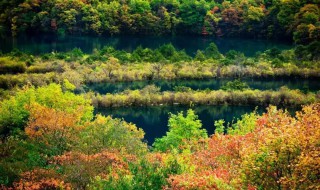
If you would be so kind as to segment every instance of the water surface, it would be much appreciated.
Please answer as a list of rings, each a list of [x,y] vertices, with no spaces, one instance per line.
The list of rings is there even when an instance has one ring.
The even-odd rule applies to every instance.
[[[17,49],[34,54],[38,54],[47,53],[55,51],[62,52],[69,51],[75,48],[79,48],[86,53],[92,53],[94,49],[100,49],[106,46],[111,46],[119,50],[125,50],[131,52],[139,46],[154,49],[164,44],[172,43],[176,48],[180,50],[184,49],[189,55],[194,56],[197,50],[204,50],[212,42],[216,43],[219,49],[223,54],[230,50],[235,50],[243,52],[246,56],[251,56],[255,55],[257,51],[263,51],[275,47],[281,49],[288,49],[292,47],[292,45],[287,43],[277,41],[253,39],[233,38],[221,38],[197,36],[158,36],[154,37],[150,36],[129,36],[131,35],[109,37],[103,36],[99,37],[87,36],[67,36],[61,37],[50,35],[28,36],[23,35],[15,38],[11,37],[4,37],[0,38],[0,51],[6,53],[11,51],[16,48]]]
[[[91,90],[98,93],[102,94],[111,93],[115,93],[123,91],[127,89],[135,90],[136,89],[140,89],[148,85],[155,85],[161,88],[160,91],[173,91],[176,86],[183,86],[188,87],[194,90],[203,90],[208,89],[213,90],[217,90],[219,89],[228,82],[234,79],[223,78],[225,79],[204,79],[198,80],[194,79],[182,80],[166,80],[144,81],[125,82],[107,83],[101,83],[87,84],[86,91]],[[307,91],[315,92],[320,90],[320,83],[319,79],[313,79],[291,78],[274,78],[266,79],[262,78],[256,79],[248,78],[241,81],[248,83],[250,88],[254,89],[267,90],[279,90],[282,86],[286,86],[291,89],[298,89],[304,92],[309,92]]]
[[[168,123],[169,113],[177,114],[178,112],[182,111],[186,112],[189,108],[184,106],[159,106],[157,107],[133,107],[115,108],[111,108],[97,109],[96,112],[105,115],[111,115],[115,118],[123,118],[125,121],[134,123],[138,127],[142,128],[145,132],[145,139],[151,146],[155,138],[159,138],[165,135],[168,130]],[[223,119],[227,122],[235,121],[236,118],[240,118],[242,114],[253,112],[256,108],[253,106],[207,106],[201,105],[192,108],[199,117],[202,123],[203,127],[207,130],[209,135],[213,134],[215,129],[214,125],[214,121],[221,119]],[[266,108],[258,107],[256,112],[261,113],[265,111]],[[293,112],[294,108],[289,111]]]

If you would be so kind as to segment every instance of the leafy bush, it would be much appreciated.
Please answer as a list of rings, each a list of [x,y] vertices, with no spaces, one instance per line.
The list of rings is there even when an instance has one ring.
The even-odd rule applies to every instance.
[[[194,111],[190,109],[190,110],[187,111],[186,117],[183,116],[183,112],[178,113],[177,115],[171,113],[169,119],[168,124],[169,130],[165,136],[161,138],[157,138],[154,143],[153,145],[155,150],[160,151],[164,151],[168,150],[177,149],[181,146],[185,145],[186,141],[192,141],[207,137],[207,133],[205,129],[201,129],[202,125],[200,120],[198,120],[198,116],[196,115],[195,115]]]
[[[137,155],[142,154],[147,152],[147,148],[146,144],[142,142],[144,137],[144,133],[142,129],[137,128],[134,124],[128,123],[122,120],[118,119],[112,119],[109,115],[108,117],[104,117],[100,115],[97,115],[95,120],[89,124],[83,129],[79,135],[79,138],[75,147],[78,151],[89,153],[97,153],[103,150],[116,150],[126,152]]]
[[[41,152],[41,148],[35,144],[25,139],[25,136],[20,132],[4,139],[0,144],[0,154],[1,158],[0,163],[0,184],[9,185],[20,176],[20,173],[26,171],[31,170],[35,167],[44,167],[46,164],[45,156]]]
[[[222,57],[221,53],[219,52],[218,48],[215,43],[213,43],[213,42],[208,45],[210,46],[206,48],[204,52],[205,56],[208,58],[217,59],[221,59]]]
[[[82,121],[87,121],[91,120],[93,113],[92,114],[93,108],[90,104],[89,100],[84,99],[84,97],[80,95],[76,95],[72,93],[67,91],[63,93],[61,86],[56,84],[51,84],[48,86],[36,88],[34,87],[28,87],[17,92],[16,95],[7,100],[2,101],[0,104],[0,134],[5,135],[16,128],[23,128],[28,120],[30,112],[27,110],[27,106],[37,103],[44,106],[64,111],[68,113],[79,113]]]
[[[250,89],[248,85],[244,82],[240,81],[242,80],[237,79],[236,80],[227,82],[226,84],[221,87],[222,90],[231,91],[238,90],[242,91],[248,89]]]

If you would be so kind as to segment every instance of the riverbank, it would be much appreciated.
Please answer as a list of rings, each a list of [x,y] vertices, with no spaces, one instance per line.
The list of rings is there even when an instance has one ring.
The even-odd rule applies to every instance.
[[[101,95],[91,95],[92,102],[95,107],[111,107],[146,106],[176,105],[245,105],[266,106],[270,104],[275,105],[288,107],[293,106],[298,106],[312,103],[320,101],[319,93],[303,93],[298,90],[291,90],[284,87],[278,91],[264,90],[266,91],[256,90],[252,90],[250,89],[241,91],[237,90],[233,91],[216,90],[212,91],[199,91],[177,92],[168,91],[162,92],[158,92],[153,86],[147,87],[141,90],[128,90],[120,93]]]
[[[294,50],[281,50],[274,48],[259,53],[253,57],[246,57],[243,53],[231,50],[224,54],[220,53],[217,47],[214,43],[210,43],[206,49],[202,50],[198,50],[194,57],[187,55],[185,51],[176,49],[172,44],[167,44],[153,50],[152,49],[139,47],[131,52],[121,51],[117,50],[112,47],[105,47],[90,54],[85,54],[79,49],[74,49],[68,52],[54,52],[37,56],[18,51],[14,51],[7,54],[0,55],[0,88],[9,89],[29,84],[40,86],[53,82],[60,83],[65,79],[69,81],[79,89],[85,84],[108,82],[139,81],[150,80],[202,79],[231,78],[320,78],[320,61],[314,60],[300,60],[295,54]]]
[[[40,61],[30,66],[26,66],[25,72],[10,74],[8,73],[0,75],[0,88],[6,89],[10,89],[16,86],[21,87],[27,84],[31,84],[37,86],[42,86],[54,82],[60,83],[66,78],[79,89],[85,84],[101,83],[106,82],[110,83],[119,82],[145,81],[148,80],[166,80],[189,79],[245,78],[304,78],[313,78],[316,80],[320,78],[320,69],[316,64],[311,67],[302,67],[289,63],[280,68],[272,67],[270,63],[266,62],[261,62],[251,66],[235,65],[220,65],[213,61],[212,63],[190,62],[178,63],[170,63],[162,65],[158,63],[136,63],[121,65],[114,68],[110,64],[110,68],[103,63],[97,63],[89,65],[82,64],[75,62],[70,63],[63,61],[48,61],[40,62]]]

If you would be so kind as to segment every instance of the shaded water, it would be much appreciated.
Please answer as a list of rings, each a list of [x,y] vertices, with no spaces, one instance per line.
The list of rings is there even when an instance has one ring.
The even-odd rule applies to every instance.
[[[145,139],[150,146],[154,142],[155,138],[159,138],[165,135],[168,130],[168,121],[169,113],[177,114],[178,112],[182,111],[186,112],[189,108],[184,106],[159,106],[157,107],[133,107],[115,108],[111,108],[97,109],[96,112],[105,115],[111,115],[115,118],[123,118],[125,121],[134,123],[138,127],[142,128],[145,132]],[[214,134],[214,121],[221,119],[223,119],[227,122],[231,122],[237,118],[240,118],[243,114],[251,112],[255,110],[255,106],[205,106],[197,106],[192,108],[199,117],[202,122],[203,127],[207,130],[209,135]],[[257,112],[261,113],[265,111],[265,108],[257,108]],[[290,111],[294,111],[292,108]]]
[[[228,82],[234,79],[203,79],[199,80],[191,79],[186,80],[167,80],[145,81],[124,82],[110,83],[103,83],[87,84],[87,90],[91,90],[97,92],[101,94],[112,93],[120,92],[127,89],[135,90],[136,89],[140,89],[148,85],[152,85],[153,84],[161,88],[161,91],[173,91],[176,86],[184,86],[189,87],[194,90],[203,90],[208,89],[213,90],[217,90],[219,89]],[[297,89],[301,90],[305,92],[309,91],[314,92],[320,90],[320,81],[317,79],[286,78],[263,79],[243,79],[242,81],[247,83],[251,89],[269,90],[278,90],[281,86],[286,86],[291,89]]]
[[[176,48],[180,50],[184,49],[189,55],[194,56],[197,50],[204,50],[212,42],[216,43],[219,49],[223,54],[230,50],[235,50],[243,52],[247,56],[253,56],[258,51],[263,51],[275,47],[281,49],[288,49],[292,47],[291,45],[286,43],[267,40],[258,40],[238,38],[221,38],[197,36],[159,36],[155,37],[149,36],[123,36],[107,37],[103,36],[99,37],[87,36],[67,36],[61,37],[49,35],[41,35],[39,36],[20,36],[16,38],[8,37],[4,37],[0,38],[0,51],[6,53],[11,51],[16,48],[17,49],[34,54],[48,53],[50,52],[57,51],[62,52],[71,50],[75,48],[79,48],[86,53],[91,53],[95,49],[100,49],[106,46],[111,46],[119,50],[125,50],[131,52],[139,46],[154,49],[164,44],[172,43]]]

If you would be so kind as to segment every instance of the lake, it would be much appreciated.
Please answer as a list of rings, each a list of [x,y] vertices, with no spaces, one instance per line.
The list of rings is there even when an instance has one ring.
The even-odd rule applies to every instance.
[[[122,118],[126,121],[134,123],[145,131],[145,139],[150,146],[154,142],[155,138],[159,138],[165,135],[168,130],[168,121],[169,113],[176,113],[190,109],[184,106],[159,106],[157,107],[135,107],[109,108],[97,109],[96,112],[105,115],[111,115],[116,118]],[[165,80],[145,81],[125,82],[88,84],[86,91],[91,90],[103,94],[120,92],[126,89],[140,89],[148,85],[153,84],[161,88],[162,91],[173,90],[175,86],[187,86],[194,90],[200,89],[201,90],[207,89],[216,90],[233,79],[202,79],[200,80]],[[214,121],[221,119],[223,119],[227,122],[235,121],[236,118],[240,118],[243,114],[251,112],[255,110],[255,106],[214,106],[198,105],[193,108],[201,121],[202,121],[203,127],[207,130],[209,135],[214,134]],[[285,85],[291,89],[299,89],[305,92],[310,91],[315,92],[320,90],[320,84],[318,80],[312,79],[290,78],[252,79],[248,78],[242,80],[245,82],[253,89],[267,90],[266,89],[276,90]],[[265,112],[265,107],[259,107],[256,112],[260,113]],[[292,108],[288,110],[293,114],[296,109]]]
[[[101,49],[105,46],[111,46],[119,50],[124,50],[131,52],[139,46],[154,49],[164,44],[172,43],[176,48],[181,50],[184,49],[189,55],[194,56],[198,49],[203,50],[212,42],[216,43],[219,49],[223,54],[230,50],[235,50],[243,52],[247,56],[252,56],[256,54],[256,52],[261,51],[275,47],[281,49],[288,49],[292,47],[292,45],[284,42],[256,39],[230,38],[221,38],[198,36],[127,36],[129,35],[121,36],[106,37],[104,36],[100,37],[88,36],[67,36],[61,37],[50,35],[41,35],[39,36],[20,36],[15,38],[11,37],[0,38],[0,51],[6,53],[11,51],[16,48],[22,51],[34,54],[39,54],[52,52],[54,51],[63,52],[71,50],[75,48],[79,48],[86,53],[91,53],[95,49]]]
[[[110,108],[96,109],[95,112],[104,115],[111,115],[115,118],[123,118],[125,121],[134,123],[137,127],[142,128],[145,132],[145,140],[150,146],[154,142],[155,138],[159,138],[165,135],[168,130],[168,123],[169,113],[177,114],[178,112],[182,111],[186,112],[189,108],[184,106],[160,106],[156,107],[132,107],[114,108]],[[214,121],[221,119],[223,119],[227,122],[231,122],[237,118],[240,118],[242,114],[253,112],[256,108],[253,106],[207,106],[201,105],[192,108],[199,117],[202,122],[203,127],[207,130],[209,135],[214,134]],[[265,112],[265,108],[259,107],[258,106],[257,111],[259,113]],[[289,109],[290,113],[294,113],[295,109]]]
[[[96,49],[101,49],[105,46],[111,46],[116,49],[131,52],[139,46],[154,49],[164,44],[172,43],[176,48],[180,50],[184,49],[190,56],[194,56],[197,50],[204,50],[212,41],[217,45],[221,53],[225,53],[230,50],[234,50],[242,52],[247,56],[253,56],[259,51],[263,51],[275,47],[279,49],[289,49],[293,47],[291,44],[267,40],[259,40],[236,38],[220,38],[196,36],[163,36],[159,37],[145,36],[122,36],[104,37],[82,36],[59,36],[42,35],[40,36],[20,36],[16,38],[8,37],[0,38],[0,51],[6,53],[16,49],[38,55],[55,51],[62,52],[69,51],[75,48],[79,48],[86,53],[91,53]],[[117,118],[122,118],[129,122],[134,123],[145,131],[145,139],[150,146],[153,143],[155,138],[159,138],[166,134],[168,121],[169,113],[177,113],[180,111],[186,111],[189,107],[177,106],[161,106],[157,107],[139,107],[98,109],[94,111],[103,115],[111,115]],[[160,87],[162,91],[169,90],[173,90],[175,86],[185,86],[195,90],[202,90],[207,89],[216,90],[231,79],[205,79],[201,80],[143,81],[111,83],[88,84],[86,90],[91,90],[102,94],[119,92],[128,89],[141,89],[147,85],[154,84]],[[250,106],[198,106],[193,108],[198,115],[204,127],[208,132],[208,134],[213,134],[214,130],[214,121],[220,119],[230,122],[235,119],[246,113],[252,112],[256,107]],[[276,90],[285,85],[293,89],[299,89],[305,91],[315,91],[320,90],[320,84],[316,80],[308,79],[291,79],[244,79],[252,89],[271,89]],[[258,113],[265,111],[265,108],[257,108]]]
[[[123,91],[127,89],[135,90],[136,89],[140,89],[148,85],[155,85],[161,88],[161,91],[173,91],[175,86],[184,86],[189,87],[194,90],[203,90],[208,89],[213,90],[217,90],[219,89],[228,82],[234,79],[223,78],[225,79],[204,79],[198,80],[194,79],[182,80],[165,80],[143,81],[126,82],[106,83],[102,83],[86,84],[85,92],[90,90],[102,94],[111,93],[115,93]],[[287,78],[272,78],[266,79],[262,78],[254,79],[250,78],[246,78],[241,80],[247,83],[251,89],[270,90],[278,90],[281,86],[286,86],[291,89],[298,89],[308,93],[308,91],[315,92],[320,90],[320,83],[318,79]]]

